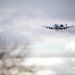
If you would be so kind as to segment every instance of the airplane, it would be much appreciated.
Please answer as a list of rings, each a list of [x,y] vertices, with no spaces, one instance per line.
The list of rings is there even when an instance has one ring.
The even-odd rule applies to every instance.
[[[53,30],[51,29],[59,30],[63,30],[64,28],[64,30],[71,27],[75,27],[73,26],[67,26],[67,24],[64,26],[63,24],[57,25],[59,24],[54,24],[54,26],[53,27],[47,26],[42,26],[47,28],[45,29],[49,29]]]

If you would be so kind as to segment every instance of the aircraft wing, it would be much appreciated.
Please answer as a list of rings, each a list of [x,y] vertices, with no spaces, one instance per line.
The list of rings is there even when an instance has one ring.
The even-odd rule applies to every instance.
[[[73,26],[67,26],[70,27],[75,27]]]
[[[46,27],[48,29],[55,29],[53,27],[45,26],[42,27]]]
[[[63,27],[66,29],[71,27],[75,27],[73,26],[65,26],[67,27]]]

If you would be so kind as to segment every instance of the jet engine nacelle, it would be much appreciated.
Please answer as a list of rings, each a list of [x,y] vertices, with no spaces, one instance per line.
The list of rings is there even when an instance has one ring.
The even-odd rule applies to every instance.
[[[65,26],[61,24],[60,27],[64,27]]]

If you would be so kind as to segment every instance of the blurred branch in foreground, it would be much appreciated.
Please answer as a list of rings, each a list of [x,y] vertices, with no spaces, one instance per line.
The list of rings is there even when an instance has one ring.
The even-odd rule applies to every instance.
[[[28,56],[29,52],[29,47],[28,49],[29,43],[29,42],[24,43],[21,41],[17,41],[12,43],[11,41],[11,43],[2,36],[0,36],[0,75],[32,75],[36,72],[34,70],[35,66],[29,66],[29,67],[22,64],[22,62],[25,62],[25,58]]]

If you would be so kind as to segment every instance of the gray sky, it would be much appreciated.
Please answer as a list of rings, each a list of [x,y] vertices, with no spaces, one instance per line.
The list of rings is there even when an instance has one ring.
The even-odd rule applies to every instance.
[[[49,55],[51,56],[56,55],[54,56],[60,55],[58,56],[62,55],[63,57],[65,50],[66,43],[67,44],[71,42],[74,42],[75,38],[74,40],[75,32],[75,28],[73,28],[63,31],[65,30],[59,31],[47,30],[42,27],[44,25],[51,26],[55,24],[55,23],[59,24],[63,23],[62,24],[74,25],[75,24],[74,19],[75,21],[75,14],[74,16],[75,11],[74,6],[75,8],[74,0],[70,1],[70,0],[67,1],[63,0],[64,1],[60,0],[55,0],[57,1],[49,0],[17,0],[19,1],[15,0],[5,0],[7,1],[3,0],[0,0],[0,32],[2,32],[8,36],[11,35],[11,39],[14,35],[15,38],[22,38],[27,40],[31,40],[31,42],[33,43],[31,47],[32,49],[33,47],[32,54],[35,58],[35,54],[36,56],[40,56],[42,52],[42,57],[43,55],[45,56]],[[10,38],[9,36],[8,38]],[[47,54],[44,54],[45,53]]]
[[[30,47],[32,48],[30,57],[31,56],[34,57],[65,57],[75,57],[75,46],[74,48],[75,42],[75,28],[72,28],[64,31],[64,30],[61,31],[47,30],[41,26],[45,25],[50,26],[51,26],[55,24],[55,23],[60,24],[65,24],[67,23],[69,25],[75,25],[75,0],[0,0],[0,33],[2,33],[6,35],[8,39],[18,38],[24,39],[26,40],[30,40],[31,44],[32,43]],[[63,59],[64,61],[66,60],[64,59]],[[60,63],[59,67],[61,65]],[[57,70],[55,69],[54,69],[52,70]],[[66,64],[65,62],[64,65]],[[58,70],[57,73],[58,75]],[[66,75],[66,72],[65,73]]]

